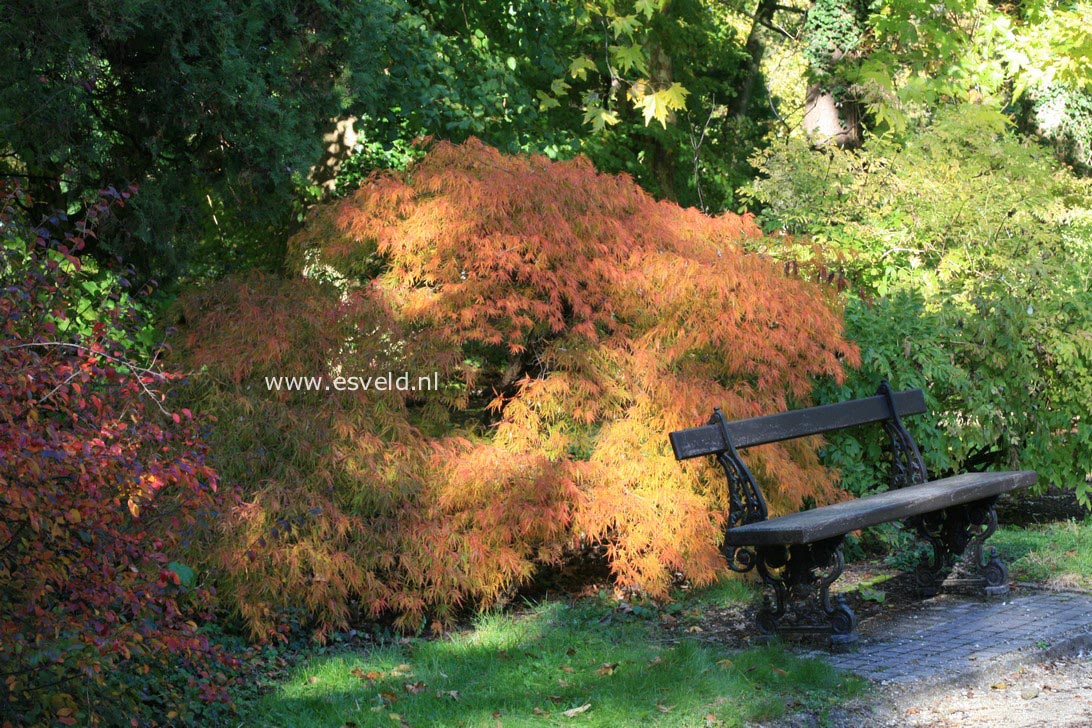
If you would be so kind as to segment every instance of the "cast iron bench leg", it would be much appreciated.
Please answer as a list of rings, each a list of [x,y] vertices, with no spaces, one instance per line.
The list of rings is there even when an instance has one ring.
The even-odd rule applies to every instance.
[[[986,595],[995,596],[1008,593],[1008,569],[993,548],[986,559],[983,554],[983,543],[997,528],[996,497],[986,499],[915,517],[906,523],[931,545],[931,554],[924,556],[915,573],[919,588],[923,596],[930,597],[937,594],[941,585],[982,587]],[[969,545],[970,549],[965,558],[965,565],[952,577],[948,577],[960,555],[966,551]],[[971,574],[959,573],[970,569]]]
[[[766,546],[757,548],[757,568],[765,583],[772,588],[775,600],[773,607],[768,604],[757,614],[757,626],[765,634],[793,632],[830,632],[832,647],[845,647],[857,641],[856,616],[842,598],[832,605],[829,588],[843,571],[845,564],[842,549],[844,535],[810,544],[796,544],[789,546]],[[822,625],[809,613],[807,601],[815,596],[816,602],[810,611],[814,612],[816,607],[828,624]],[[781,624],[790,604],[801,619],[792,624]],[[826,574],[815,573],[826,569]]]

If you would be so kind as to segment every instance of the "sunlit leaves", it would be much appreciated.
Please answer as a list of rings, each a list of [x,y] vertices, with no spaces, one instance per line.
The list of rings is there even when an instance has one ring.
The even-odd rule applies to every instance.
[[[649,91],[646,85],[635,85],[629,94],[636,107],[642,111],[646,126],[654,120],[666,128],[669,115],[686,108],[686,97],[690,94],[682,85],[676,82],[667,88],[656,91]]]
[[[586,108],[584,116],[584,123],[590,123],[594,131],[601,131],[607,126],[617,124],[619,120],[617,114],[613,112],[596,105],[592,105]]]
[[[611,19],[610,24],[611,30],[616,38],[624,36],[632,39],[637,31],[641,28],[641,24],[637,17],[633,15],[618,15]]]
[[[1092,396],[1092,341],[1086,333],[1092,325],[1092,291],[1087,271],[1092,268],[1092,190],[1087,182],[1053,161],[1047,149],[1015,132],[1010,117],[991,104],[974,103],[934,109],[932,121],[908,126],[900,143],[887,137],[870,139],[863,150],[815,153],[802,141],[775,146],[761,163],[764,175],[751,186],[771,222],[793,233],[810,232],[822,249],[844,255],[848,276],[861,295],[847,310],[847,320],[867,354],[854,391],[838,391],[831,400],[869,394],[881,377],[928,389],[938,400],[937,410],[946,413],[937,429],[928,429],[933,471],[961,471],[969,459],[1001,468],[1023,467],[1038,470],[1042,483],[1076,488],[1079,498],[1089,497],[1084,475],[1092,470],[1092,441],[1084,424],[1086,403]],[[874,471],[861,476],[853,454],[832,451],[842,471],[858,483],[875,482]]]
[[[906,130],[905,117],[943,101],[962,100],[1005,108],[1030,91],[1058,84],[1080,91],[1092,82],[1092,6],[1084,2],[1064,7],[1047,1],[1016,13],[1010,6],[993,6],[980,0],[954,0],[943,5],[944,13],[938,13],[937,5],[916,0],[893,0],[875,6],[869,18],[868,51],[856,67],[846,71],[852,81],[859,84],[865,99],[888,129],[900,134]]]
[[[638,13],[644,15],[646,20],[651,20],[656,13],[663,8],[664,0],[638,0],[635,4],[635,8]]]

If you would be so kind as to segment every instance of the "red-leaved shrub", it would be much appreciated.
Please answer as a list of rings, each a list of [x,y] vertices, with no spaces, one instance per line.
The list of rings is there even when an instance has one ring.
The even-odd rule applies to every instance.
[[[131,318],[122,307],[102,305],[98,314],[74,308],[95,300],[81,295],[80,261],[75,256],[111,200],[98,201],[60,245],[45,228],[36,231],[19,220],[13,203],[18,191],[10,189],[0,199],[0,557],[0,711],[7,723],[50,724],[142,724],[185,720],[191,703],[227,701],[219,663],[227,662],[197,630],[209,606],[209,593],[195,583],[195,573],[181,560],[198,522],[215,520],[220,503],[216,473],[206,464],[205,451],[189,411],[169,414],[155,395],[173,376],[130,364]],[[117,302],[121,294],[107,291],[104,300]]]

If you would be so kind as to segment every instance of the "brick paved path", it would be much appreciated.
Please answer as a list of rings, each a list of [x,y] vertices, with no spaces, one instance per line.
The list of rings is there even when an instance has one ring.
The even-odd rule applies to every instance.
[[[1092,629],[1092,594],[1056,592],[1040,592],[988,599],[943,595],[926,601],[922,608],[881,620],[867,620],[859,626],[861,640],[856,651],[827,657],[833,665],[881,682],[908,683],[921,679],[982,672],[1027,648],[1045,647],[1068,633]]]

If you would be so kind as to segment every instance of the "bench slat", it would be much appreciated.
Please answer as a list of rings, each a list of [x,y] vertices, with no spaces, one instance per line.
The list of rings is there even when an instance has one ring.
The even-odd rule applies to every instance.
[[[1038,477],[1034,471],[1013,471],[963,474],[821,507],[731,529],[727,532],[726,544],[738,546],[754,546],[811,543],[882,523],[891,522],[998,495],[1011,490],[1032,485]]]
[[[737,449],[822,433],[853,426],[883,421],[890,417],[885,396],[879,395],[871,397],[731,422],[726,425],[733,443]],[[726,449],[719,427],[713,424],[669,433],[676,459],[682,460],[712,454]],[[895,404],[900,417],[926,412],[923,390],[914,389],[893,393]]]

